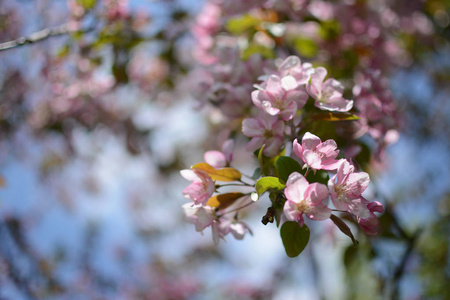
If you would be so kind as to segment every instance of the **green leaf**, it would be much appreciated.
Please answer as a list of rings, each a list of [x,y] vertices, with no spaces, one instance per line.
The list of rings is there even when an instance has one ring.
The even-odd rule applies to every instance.
[[[290,257],[295,257],[299,255],[304,249],[308,243],[310,235],[309,228],[304,224],[301,228],[298,222],[288,221],[283,224],[280,230],[280,233],[282,240],[286,253]]]
[[[256,183],[255,188],[258,195],[259,196],[265,192],[270,189],[278,190],[282,190],[285,188],[285,184],[281,183],[279,178],[270,176],[269,176],[259,179]]]
[[[261,55],[264,58],[269,59],[273,59],[275,58],[275,54],[273,50],[273,49],[260,45],[253,43],[252,43],[243,51],[242,55],[242,59],[245,61],[249,59],[252,55],[257,54]]]
[[[325,21],[321,22],[321,27],[319,32],[319,36],[326,40],[336,38],[339,34],[341,30],[341,27],[339,23],[335,20],[331,20],[329,21]]]
[[[357,246],[359,243],[354,237],[351,231],[351,230],[344,221],[335,215],[331,214],[330,218],[333,222],[343,233],[351,238],[354,245],[355,246]]]
[[[319,113],[314,115],[310,120],[313,121],[333,121],[331,122],[338,121],[348,121],[357,120],[361,119],[357,116],[353,114],[344,112],[340,113],[334,112],[326,112],[322,113]]]
[[[329,178],[328,172],[324,170],[318,170],[315,172],[312,170],[311,169],[306,177],[308,181],[308,182],[312,183],[314,182],[321,183],[327,185]],[[304,175],[303,172],[302,170],[302,174]]]
[[[212,197],[207,201],[206,205],[212,207],[217,208],[218,210],[227,208],[231,205],[237,200],[242,197],[246,195],[245,194],[237,192],[233,192],[231,193],[219,194]]]
[[[285,156],[282,156],[277,159],[276,163],[276,167],[278,171],[279,177],[285,182],[286,182],[290,174],[294,172],[299,172],[304,174],[300,165],[297,161],[289,157]]]
[[[282,150],[279,154],[274,157],[267,157],[263,155],[263,150],[265,146],[266,145],[263,145],[257,154],[259,163],[260,163],[261,173],[264,176],[273,176],[271,175],[278,177],[278,172],[276,168],[276,162],[279,158],[285,154],[285,149]]]
[[[359,249],[353,245],[349,245],[344,252],[343,257],[344,266],[345,266],[347,270],[349,270],[351,265],[355,260],[356,257],[358,253],[357,250]]]
[[[83,7],[85,9],[90,9],[94,8],[95,4],[96,4],[97,0],[77,0],[77,3]]]
[[[317,54],[319,49],[317,43],[310,39],[302,38],[296,38],[294,42],[294,46],[297,51],[302,57],[309,58],[315,57]]]
[[[252,28],[253,28],[260,23],[260,20],[251,15],[247,14],[241,16],[233,18],[230,18],[225,25],[226,30],[230,32],[231,34],[235,35],[239,35]]]
[[[261,173],[262,173],[264,161],[263,148],[264,150],[265,145],[263,145],[260,149],[257,155],[258,161],[260,165],[260,169]]]
[[[241,174],[237,169],[231,168],[226,168],[216,169],[210,165],[206,163],[199,163],[193,166],[192,165],[192,169],[197,169],[205,171],[213,180],[227,182],[240,180],[241,178]]]
[[[57,55],[58,58],[62,58],[66,57],[69,53],[70,52],[70,48],[69,44],[67,44],[65,45],[58,50]]]

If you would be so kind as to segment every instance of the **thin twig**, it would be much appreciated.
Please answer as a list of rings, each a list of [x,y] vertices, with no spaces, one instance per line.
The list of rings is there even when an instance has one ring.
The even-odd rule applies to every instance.
[[[46,28],[37,32],[33,33],[27,37],[22,37],[18,39],[11,41],[0,43],[0,51],[5,50],[11,49],[17,47],[42,41],[54,36],[58,36],[67,34],[71,33],[82,32],[87,32],[92,30],[95,28],[89,28],[85,30],[76,30],[69,28],[71,27],[69,23],[66,23],[61,25],[53,27]]]

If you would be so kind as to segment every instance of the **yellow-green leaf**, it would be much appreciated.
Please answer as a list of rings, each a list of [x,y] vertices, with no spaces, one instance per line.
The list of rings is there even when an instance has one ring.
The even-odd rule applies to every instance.
[[[361,119],[359,117],[353,114],[349,113],[343,113],[327,112],[323,112],[325,113],[321,113],[314,115],[311,119],[311,121],[348,121]]]
[[[249,14],[246,14],[239,17],[231,18],[228,21],[225,25],[225,27],[230,33],[235,35],[239,35],[252,28],[256,27],[260,22],[260,20]]]
[[[233,192],[231,193],[219,194],[212,197],[207,201],[206,205],[212,207],[219,209],[224,209],[230,206],[231,205],[237,200],[245,195],[245,194],[237,192]]]
[[[216,169],[210,165],[206,163],[200,163],[193,166],[192,169],[198,169],[203,171],[207,173],[213,180],[227,182],[240,180],[241,178],[241,174],[237,169],[231,168],[226,168]]]
[[[282,190],[285,188],[285,184],[281,183],[279,178],[270,176],[267,176],[260,179],[256,182],[255,188],[259,196],[265,192],[270,189],[278,190]]]
[[[297,51],[302,57],[309,58],[316,56],[319,49],[317,43],[311,39],[299,38],[297,38],[294,43],[294,46]]]

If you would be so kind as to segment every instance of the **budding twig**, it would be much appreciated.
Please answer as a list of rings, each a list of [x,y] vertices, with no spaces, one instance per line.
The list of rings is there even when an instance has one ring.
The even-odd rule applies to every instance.
[[[71,29],[69,23],[65,23],[54,27],[46,28],[42,30],[36,32],[26,37],[22,37],[15,40],[2,43],[0,43],[0,51],[5,50],[11,49],[17,47],[42,41],[54,36],[58,36],[78,32],[87,32],[93,30],[93,28],[89,28],[84,30],[77,30]]]

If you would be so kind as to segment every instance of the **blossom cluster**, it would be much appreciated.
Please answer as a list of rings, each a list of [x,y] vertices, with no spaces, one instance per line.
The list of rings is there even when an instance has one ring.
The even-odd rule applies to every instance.
[[[226,200],[221,203],[221,199],[210,200],[218,186],[208,173],[214,173],[218,170],[225,170],[224,180],[227,181],[240,178],[233,174],[226,174],[226,167],[231,162],[232,156],[233,140],[227,140],[223,146],[222,151],[207,151],[204,156],[206,162],[207,170],[199,167],[180,171],[181,175],[192,183],[182,191],[184,197],[192,201],[183,205],[184,213],[188,222],[195,224],[196,231],[201,232],[207,227],[211,227],[214,243],[218,244],[220,239],[224,239],[225,236],[230,233],[237,239],[242,239],[247,232],[251,233],[251,230],[245,222],[239,220],[237,213],[233,215],[234,210],[224,210],[229,207],[230,200]],[[252,200],[248,194],[236,193],[232,193],[231,200],[237,204],[241,204]],[[237,170],[231,169],[238,174]]]
[[[298,172],[291,172],[285,184],[280,197],[284,202],[282,210],[284,220],[298,222],[301,228],[304,224],[304,215],[312,220],[322,221],[330,218],[333,210],[327,205],[330,198],[336,211],[343,212],[351,214],[366,234],[372,235],[377,233],[378,220],[374,212],[383,213],[383,207],[381,203],[365,199],[362,195],[370,183],[369,175],[365,172],[356,172],[355,166],[345,159],[337,159],[339,153],[336,142],[330,139],[324,142],[317,136],[308,132],[303,137],[300,144],[296,138],[293,143],[293,153],[303,164],[302,169],[308,169],[304,175]],[[209,151],[205,153],[205,158],[210,169],[195,167],[189,170],[182,170],[180,175],[193,182],[183,190],[184,197],[192,201],[183,205],[186,219],[194,224],[197,231],[201,231],[210,226],[212,230],[214,242],[218,243],[219,239],[230,233],[237,239],[242,239],[246,232],[251,232],[247,224],[239,220],[237,216],[230,218],[229,213],[219,207],[209,205],[217,186],[211,176],[215,174],[229,164],[231,159],[230,140],[224,144],[224,152],[216,151]],[[314,173],[322,169],[332,175],[326,185],[318,182],[309,182],[307,178],[310,171]],[[252,203],[251,195],[240,194],[230,201],[236,201],[238,208],[230,212],[238,211]]]
[[[232,118],[238,116],[242,117],[242,134],[250,139],[246,147],[247,151],[256,153],[260,162],[260,175],[252,178],[255,182],[243,182],[239,170],[231,168],[233,141],[229,140],[224,143],[221,151],[209,151],[205,153],[205,163],[196,164],[189,170],[181,170],[181,176],[193,182],[183,190],[184,197],[192,201],[183,206],[186,219],[195,225],[196,230],[202,232],[206,227],[211,227],[215,244],[229,233],[241,240],[247,232],[251,232],[247,224],[241,221],[239,214],[240,210],[255,202],[264,192],[269,191],[272,203],[263,219],[263,225],[273,221],[273,216],[278,215],[277,225],[287,222],[296,222],[301,229],[305,224],[304,216],[310,219],[320,221],[331,219],[342,231],[353,239],[350,229],[343,231],[344,222],[331,211],[350,214],[366,234],[372,235],[377,233],[378,220],[375,212],[383,212],[383,205],[376,201],[370,201],[361,196],[370,183],[369,175],[365,172],[357,172],[350,155],[338,158],[339,152],[336,140],[330,139],[322,142],[320,138],[307,130],[309,123],[314,122],[316,117],[320,121],[332,121],[336,119],[357,123],[360,129],[375,117],[370,114],[375,109],[364,104],[366,99],[357,104],[358,110],[354,111],[354,101],[344,98],[344,84],[333,78],[327,78],[328,71],[323,67],[314,67],[309,63],[302,63],[298,56],[288,56],[275,68],[266,67],[264,75],[259,77],[260,83],[253,85],[253,91],[249,92],[248,77],[238,82],[233,74],[245,74],[237,69],[227,67],[224,58],[210,68],[211,84],[203,85],[209,89],[209,100],[225,114]],[[298,170],[289,169],[289,176],[283,179],[279,174],[286,171],[277,164],[288,144],[292,145],[292,156],[303,164]],[[248,193],[219,193],[218,188],[223,187],[215,181],[235,181],[232,185],[253,189]],[[368,90],[365,81],[359,81],[353,89],[355,97],[371,99],[375,96]],[[321,182],[307,175],[325,171],[327,182]],[[238,65],[237,51],[223,49],[228,58],[234,57],[234,64]],[[252,60],[242,65],[247,70],[251,70]],[[268,167],[264,162],[265,157],[275,163]],[[364,118],[359,118],[351,112],[356,112]],[[329,198],[333,205],[333,209],[328,206]],[[296,137],[302,135],[301,144]],[[246,97],[250,98],[252,102],[246,102]],[[379,95],[383,94],[379,88]],[[240,93],[235,93],[241,88]]]
[[[350,213],[357,218],[357,221],[363,230],[368,234],[376,234],[376,228],[378,224],[378,219],[373,212],[383,212],[383,208],[382,204],[376,201],[370,202],[361,195],[366,189],[370,181],[369,176],[366,172],[355,172],[355,167],[345,159],[335,160],[338,154],[337,145],[334,140],[328,140],[322,143],[319,137],[308,132],[304,135],[301,145],[296,139],[293,146],[294,152],[305,164],[302,166],[315,171],[320,170],[327,170],[335,173],[328,181],[328,188],[324,184],[316,183],[309,184],[305,177],[296,172],[290,175],[286,185],[285,193],[287,201],[284,207],[284,211],[288,219],[298,221],[300,225],[303,225],[302,213],[312,220],[323,220],[329,218],[331,214],[331,210],[323,204],[325,200],[330,197],[334,206],[337,210]]]
[[[212,123],[223,130],[219,136],[234,139],[242,135],[247,138],[246,151],[254,154],[260,165],[244,182],[240,177],[228,176],[225,181],[236,181],[226,186],[238,186],[250,189],[249,193],[223,193],[216,181],[224,180],[223,173],[240,171],[231,167],[230,146],[218,151],[210,151],[205,154],[205,163],[196,164],[189,170],[183,170],[182,175],[193,183],[183,191],[184,196],[193,202],[184,206],[186,217],[200,231],[211,225],[215,242],[233,230],[231,225],[239,226],[241,234],[250,230],[239,218],[239,212],[268,192],[270,203],[262,224],[276,221],[288,255],[294,255],[284,237],[293,223],[304,231],[305,217],[314,220],[330,220],[344,233],[355,241],[350,229],[335,213],[350,216],[367,235],[377,234],[378,217],[374,214],[384,212],[381,202],[367,200],[363,195],[370,182],[369,174],[363,171],[377,163],[381,166],[386,146],[397,139],[400,118],[382,70],[393,63],[405,63],[398,59],[403,51],[393,38],[397,15],[381,0],[382,10],[366,14],[375,8],[367,3],[357,5],[346,1],[327,2],[323,1],[231,1],[209,1],[199,15],[192,31],[198,42],[194,55],[200,66],[193,72],[195,83],[194,97],[198,99],[199,107],[209,109]],[[230,219],[230,212],[236,212],[235,217]],[[363,20],[361,15],[374,16]],[[327,138],[323,143],[319,136]]]
[[[348,100],[343,97],[344,86],[334,78],[329,78],[325,80],[327,73],[326,69],[322,67],[313,68],[309,63],[301,63],[301,59],[296,56],[289,56],[283,61],[275,72],[265,77],[267,78],[263,83],[254,86],[257,88],[250,94],[254,105],[261,111],[256,118],[246,118],[242,124],[242,131],[244,135],[251,138],[250,142],[247,146],[247,151],[254,151],[264,145],[263,154],[270,157],[275,156],[279,151],[283,143],[286,128],[285,123],[293,119],[296,115],[305,105],[311,96],[314,100],[314,105],[321,110],[333,112],[348,112],[353,106],[353,100]]]

